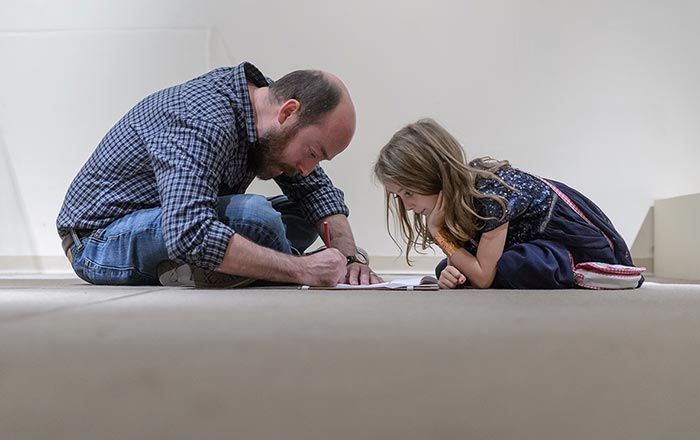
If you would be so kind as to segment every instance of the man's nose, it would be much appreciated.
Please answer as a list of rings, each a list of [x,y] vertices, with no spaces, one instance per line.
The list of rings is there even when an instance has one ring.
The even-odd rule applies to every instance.
[[[305,177],[308,176],[313,168],[314,167],[308,168],[303,165],[304,164],[299,164],[297,167],[297,171],[302,175]]]
[[[307,162],[302,162],[297,165],[297,170],[305,177],[309,175],[311,173],[318,163],[319,162],[313,161],[305,161]]]

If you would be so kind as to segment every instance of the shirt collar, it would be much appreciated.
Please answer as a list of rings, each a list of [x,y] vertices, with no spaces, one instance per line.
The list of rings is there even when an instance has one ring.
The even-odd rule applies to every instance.
[[[252,64],[248,62],[243,62],[234,69],[233,79],[235,87],[239,90],[240,96],[242,101],[245,118],[246,129],[249,142],[254,145],[257,141],[257,132],[255,122],[255,118],[251,99],[248,88],[248,82],[258,87],[265,87],[270,85],[272,81],[264,76],[260,70]]]

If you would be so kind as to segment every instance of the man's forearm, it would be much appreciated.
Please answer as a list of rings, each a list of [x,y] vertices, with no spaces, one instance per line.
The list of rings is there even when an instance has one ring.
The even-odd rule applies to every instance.
[[[323,236],[324,232],[323,225],[324,221],[328,222],[330,231],[331,246],[341,251],[344,255],[348,256],[355,255],[357,251],[356,246],[350,225],[346,216],[342,214],[337,214],[321,219],[318,225],[320,235]]]
[[[353,256],[357,254],[357,248],[348,219],[345,215],[340,214],[327,217],[320,220],[318,226],[320,234],[323,234],[323,222],[328,221],[330,232],[331,247],[338,251],[345,256]],[[383,281],[370,269],[369,265],[358,262],[355,262],[347,265],[345,280],[343,282],[351,284],[373,284]]]
[[[217,270],[226,273],[248,277],[273,281],[298,283],[301,276],[298,258],[259,245],[238,234],[234,234],[230,240],[223,260]]]

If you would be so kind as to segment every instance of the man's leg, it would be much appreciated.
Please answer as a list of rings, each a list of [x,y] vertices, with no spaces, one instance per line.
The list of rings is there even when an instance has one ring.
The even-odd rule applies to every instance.
[[[286,235],[286,229],[281,213],[273,208],[271,203],[263,196],[250,194],[224,196],[219,198],[217,212],[219,220],[231,227],[236,233],[262,246],[288,254],[293,252],[290,242]],[[255,281],[251,278],[226,274],[217,271],[207,270],[172,261],[163,261],[158,268],[158,277],[162,285],[178,286],[185,285],[201,287],[243,287]]]
[[[160,207],[135,212],[121,218],[104,228],[94,231],[90,235],[82,237],[72,248],[74,269],[81,278],[94,284],[127,285],[159,285],[159,276],[168,268],[159,268],[159,264],[169,261],[162,232]],[[245,194],[219,197],[218,212],[220,220],[229,225],[239,234],[261,245],[287,253],[293,252],[285,233],[284,215],[273,208],[271,203],[263,196]],[[167,285],[192,285],[196,274],[200,279],[202,285],[210,284],[221,287],[241,284],[241,278],[199,268],[194,271],[180,263],[171,262],[170,267],[175,275],[175,280]],[[183,280],[187,277],[191,277],[189,283]],[[180,268],[178,274],[175,268]]]
[[[168,257],[162,234],[160,207],[135,212],[121,218],[104,228],[93,231],[89,235],[81,237],[72,245],[73,267],[77,275],[84,280],[94,284],[121,285],[158,285],[157,265]]]
[[[292,253],[292,246],[287,236],[285,223],[283,221],[283,213],[275,209],[270,201],[263,196],[252,194],[241,194],[243,195],[224,196],[219,198],[218,213],[219,220],[231,227],[238,234],[262,246],[276,250],[287,254]]]
[[[286,238],[290,241],[293,253],[298,254],[303,254],[306,249],[318,239],[319,235],[318,231],[315,225],[308,223],[300,209],[296,204],[292,202],[284,195],[273,196],[268,198],[273,208],[281,214],[281,218],[286,228]]]

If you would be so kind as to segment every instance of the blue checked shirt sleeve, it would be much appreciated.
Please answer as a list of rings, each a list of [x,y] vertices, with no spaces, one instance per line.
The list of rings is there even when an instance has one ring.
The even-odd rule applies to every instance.
[[[297,203],[303,214],[308,222],[315,224],[321,219],[331,215],[340,214],[349,215],[349,210],[344,201],[344,193],[339,189],[334,187],[330,179],[320,167],[316,166],[314,170],[306,177],[300,176],[290,177],[285,175],[275,178],[277,183],[288,198]]]
[[[155,174],[162,210],[162,224],[165,244],[170,258],[208,269],[215,269],[222,262],[230,237],[235,233],[232,229],[218,220],[217,212],[218,190],[226,160],[226,147],[231,141],[231,134],[211,123],[198,120],[179,120],[151,139],[147,145]]]

